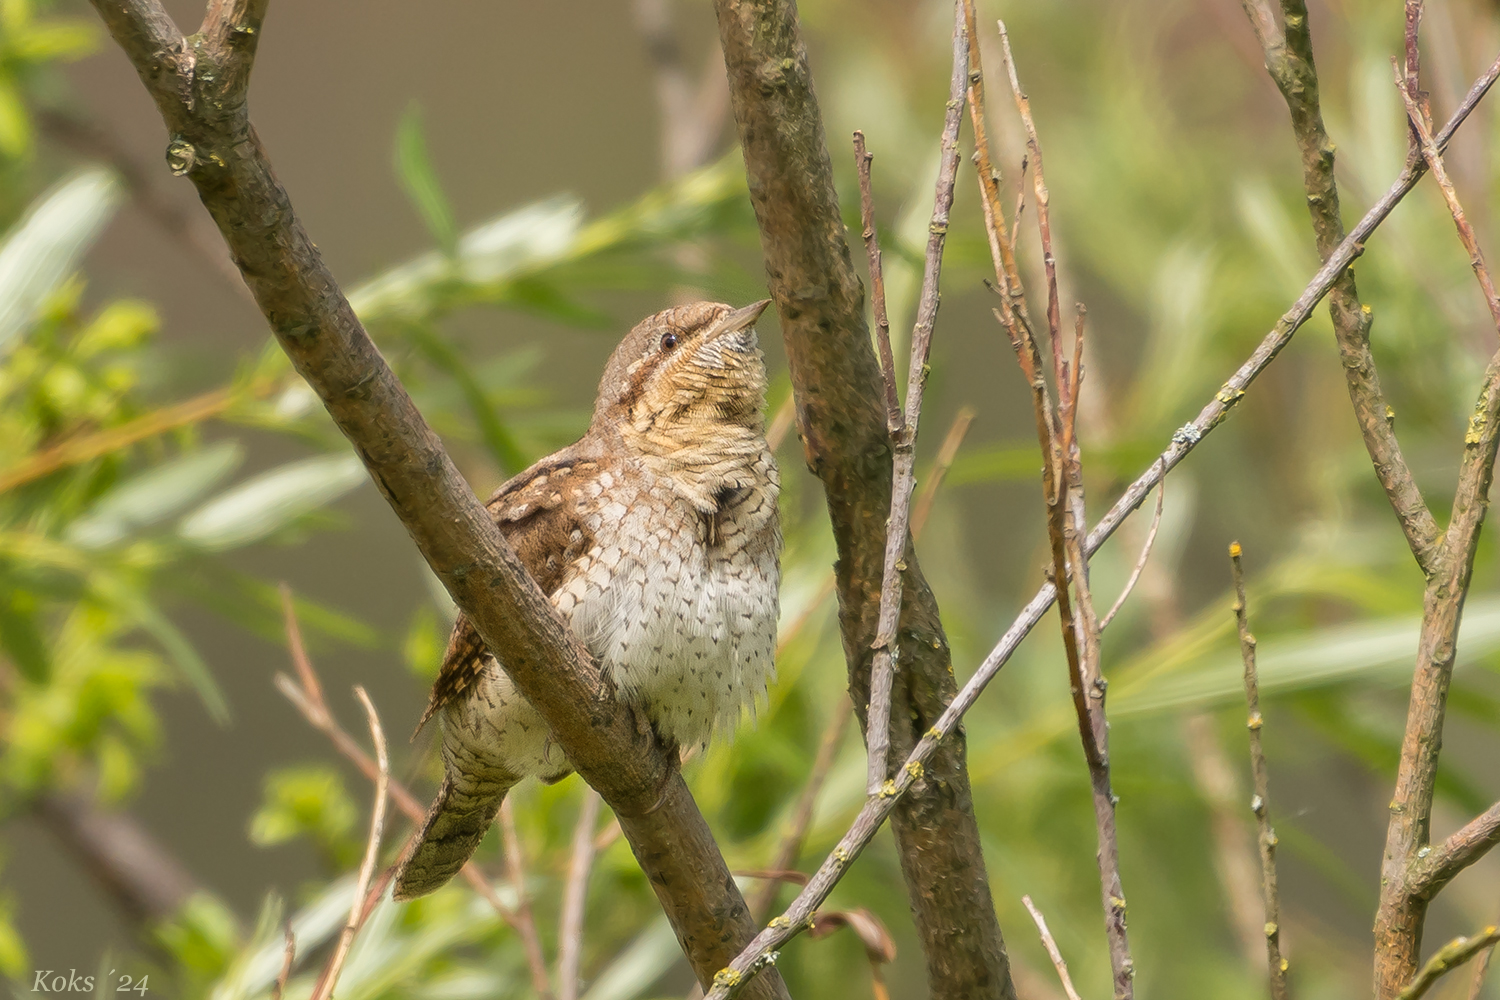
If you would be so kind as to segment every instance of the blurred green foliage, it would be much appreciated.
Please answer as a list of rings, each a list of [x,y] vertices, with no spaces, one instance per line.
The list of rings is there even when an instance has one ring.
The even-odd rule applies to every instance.
[[[127,195],[102,167],[50,174],[34,159],[34,111],[54,98],[56,64],[98,42],[93,26],[0,1],[0,206],[9,225],[0,257],[0,816],[15,818],[54,790],[127,802],[159,747],[158,694],[188,684],[215,719],[230,712],[204,659],[173,624],[173,608],[194,600],[265,636],[280,634],[275,588],[227,568],[222,556],[250,545],[296,545],[337,520],[326,508],[365,481],[360,467],[273,344],[250,350],[218,391],[180,401],[148,375],[165,363],[149,303],[92,300],[79,270],[82,255]],[[1289,945],[1300,997],[1362,996],[1384,799],[1397,752],[1422,588],[1353,429],[1325,317],[1317,317],[1226,425],[1170,482],[1161,536],[1139,591],[1105,638],[1125,880],[1142,995],[1260,997],[1257,961],[1237,935],[1247,915],[1220,880],[1224,850],[1252,850],[1250,810],[1238,810],[1239,846],[1214,841],[1217,801],[1193,765],[1207,754],[1227,761],[1248,797],[1224,543],[1239,535],[1249,551],[1251,620],[1259,637]],[[1053,5],[981,4],[981,22],[1005,14],[1042,132],[1067,294],[1089,301],[1093,336],[1083,443],[1095,508],[1145,465],[1270,327],[1316,267],[1290,130],[1235,4],[1071,0]],[[533,375],[544,348],[495,353],[455,335],[447,320],[460,311],[503,308],[617,332],[606,292],[692,287],[735,302],[755,295],[755,235],[737,154],[600,216],[563,194],[459,231],[412,109],[395,134],[395,166],[435,249],[348,288],[355,307],[465,469],[503,477],[581,433],[588,415],[553,408]],[[996,902],[1026,996],[1053,996],[1050,968],[1018,899],[1029,892],[1044,911],[1085,995],[1105,996],[1107,978],[1088,791],[1054,630],[1042,626],[967,719],[970,763]],[[836,138],[863,127],[872,147],[894,330],[914,311],[948,68],[948,5],[803,2],[848,219],[856,219],[850,161]],[[845,695],[842,651],[825,585],[833,552],[817,493],[792,444],[784,448],[786,554],[779,678],[753,726],[687,764],[687,774],[734,870],[762,869],[775,855],[821,737]],[[270,896],[254,921],[199,893],[131,959],[170,995],[231,1000],[269,996],[291,924],[300,958],[285,995],[305,998],[349,909],[364,823],[328,749],[327,758],[271,773],[246,835],[262,845],[307,838],[327,873],[290,903]],[[1357,269],[1404,442],[1435,510],[1446,504],[1478,372],[1494,341],[1442,203],[1424,188],[1408,199],[1368,248]],[[994,421],[959,453],[921,550],[939,595],[961,677],[982,656],[1041,577],[1039,462],[1023,421]],[[522,945],[485,901],[458,883],[423,901],[377,907],[342,975],[340,998],[530,997]],[[1406,135],[1386,60],[1400,48],[1399,5],[1346,0],[1316,7],[1315,37],[1348,216],[1370,201],[1400,169]],[[675,941],[625,843],[610,842],[592,875],[583,968],[589,1000],[681,995],[687,983]],[[1494,800],[1500,720],[1500,610],[1493,546],[1484,547],[1453,684],[1455,740],[1444,759],[1441,819],[1448,824]],[[575,780],[516,792],[515,811],[544,948],[552,955],[560,888],[582,788]],[[964,401],[1004,411],[1022,396],[997,328],[966,335],[944,326],[923,455],[934,454],[943,406]],[[893,847],[884,837],[862,856],[829,905],[871,908],[897,939],[893,995],[921,995],[922,973]],[[1492,8],[1455,0],[1431,6],[1426,64],[1440,115],[1500,38]],[[417,676],[433,673],[453,609],[439,592],[398,629],[377,628],[299,599],[302,625],[356,646],[395,646]],[[797,996],[863,996],[870,973],[860,941],[850,934],[790,945],[779,964]],[[964,175],[949,248],[945,317],[985,318],[986,252],[970,178]],[[799,864],[808,869],[832,846],[862,802],[863,751],[853,736],[838,751]],[[1492,108],[1456,143],[1452,169],[1484,236],[1496,187]],[[1467,874],[1434,908],[1434,927],[1464,931],[1496,918],[1494,867]],[[1022,149],[987,39],[998,160],[1014,185]],[[1096,558],[1095,591],[1112,596],[1134,563],[1140,525]],[[13,904],[0,897],[0,973],[23,978],[28,966]],[[258,434],[301,441],[307,457],[269,469],[240,469]],[[980,398],[953,398],[971,358],[945,341],[999,360]],[[981,567],[970,532],[1003,533],[1015,565]],[[436,776],[433,754],[402,762],[396,772]],[[1032,236],[1020,248],[1029,276],[1040,268]],[[500,870],[493,837],[479,861]]]

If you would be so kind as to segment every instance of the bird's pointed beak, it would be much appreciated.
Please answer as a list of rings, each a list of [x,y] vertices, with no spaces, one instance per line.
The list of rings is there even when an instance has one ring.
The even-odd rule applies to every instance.
[[[753,327],[759,318],[771,303],[771,299],[765,299],[731,312],[721,320],[718,331],[720,335],[742,331]]]

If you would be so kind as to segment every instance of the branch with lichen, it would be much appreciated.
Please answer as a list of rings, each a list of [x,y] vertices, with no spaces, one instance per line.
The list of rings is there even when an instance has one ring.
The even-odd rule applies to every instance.
[[[1031,599],[933,725],[921,738],[894,779],[890,794],[867,800],[854,822],[787,910],[772,920],[738,956],[715,976],[715,985],[705,1000],[725,1000],[736,995],[760,972],[775,965],[779,948],[806,929],[807,922],[909,790],[926,775],[926,766],[943,743],[953,738],[964,716],[1057,599],[1054,583],[1049,582]],[[1083,549],[1091,557],[1175,467],[1221,425],[1246,392],[1304,325],[1342,272],[1359,256],[1366,242],[1426,172],[1424,163],[1408,161],[1394,182],[1339,245],[1249,357],[1191,421],[1175,432],[1167,448],[1135,479],[1089,533]],[[1475,82],[1436,138],[1442,149],[1500,78],[1499,58]]]

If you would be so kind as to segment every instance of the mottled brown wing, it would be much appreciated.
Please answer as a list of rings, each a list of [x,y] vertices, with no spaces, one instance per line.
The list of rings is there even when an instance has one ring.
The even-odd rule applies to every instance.
[[[591,548],[594,539],[577,515],[579,494],[587,483],[598,476],[600,463],[555,457],[542,462],[504,484],[486,504],[502,533],[544,593],[550,598],[562,584],[568,566]],[[460,614],[453,628],[445,655],[418,730],[440,709],[461,695],[481,673],[489,651],[466,616]]]

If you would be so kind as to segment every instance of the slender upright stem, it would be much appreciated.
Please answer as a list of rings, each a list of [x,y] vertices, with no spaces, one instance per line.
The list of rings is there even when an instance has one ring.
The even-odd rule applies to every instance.
[[[1251,805],[1258,824],[1258,840],[1262,869],[1262,888],[1265,917],[1265,936],[1272,1000],[1287,1000],[1290,994],[1287,980],[1288,964],[1281,954],[1279,900],[1275,851],[1278,841],[1270,819],[1268,770],[1262,742],[1263,718],[1260,710],[1255,638],[1249,629],[1247,603],[1242,564],[1242,547],[1235,541],[1229,548],[1235,597],[1234,610],[1243,664],[1254,792]]]
[[[369,836],[357,879],[354,900],[349,916],[326,966],[311,996],[311,1000],[330,1000],[355,938],[373,907],[368,897],[383,833],[389,781],[389,762],[385,738],[375,709],[363,687],[357,685],[354,690],[365,710],[375,750],[378,770]]]
[[[595,855],[594,830],[597,824],[601,801],[592,789],[586,788],[575,828],[562,901],[559,929],[557,1000],[577,1000],[583,939],[587,886]]]

